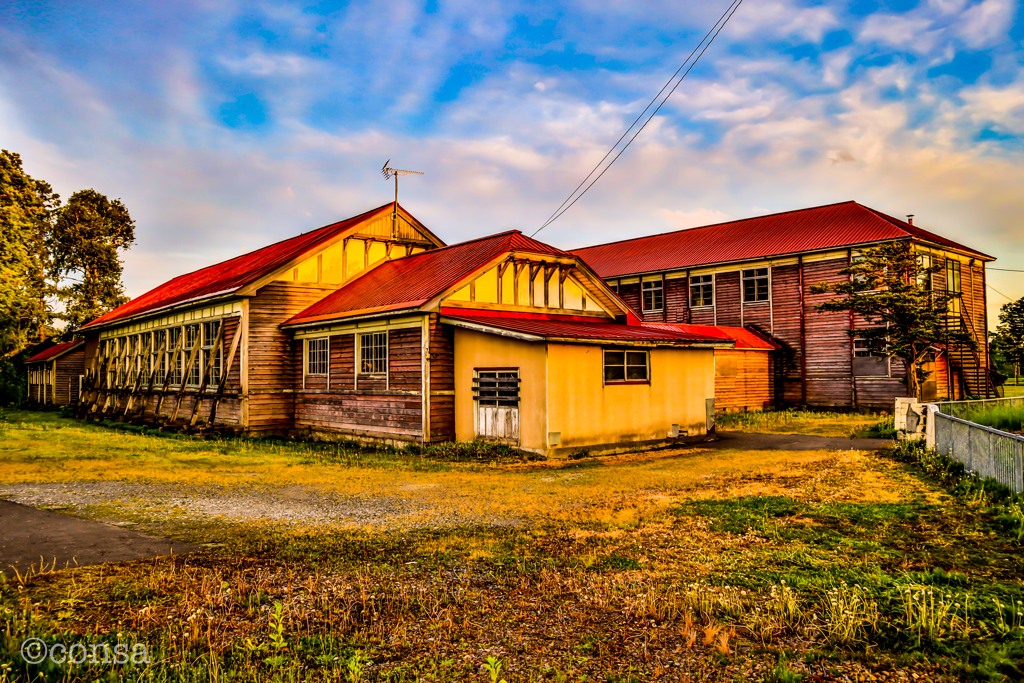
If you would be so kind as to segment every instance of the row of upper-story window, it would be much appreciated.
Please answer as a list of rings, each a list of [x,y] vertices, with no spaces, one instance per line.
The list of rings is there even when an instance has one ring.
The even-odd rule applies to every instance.
[[[209,365],[206,386],[215,387],[221,383],[223,352],[223,344],[217,343],[222,321],[215,320],[199,323],[186,324],[129,335],[105,339],[100,342],[100,359],[106,359],[107,386],[133,386],[140,381],[148,387],[151,377],[154,386],[181,387],[184,378],[185,386],[198,387],[203,383],[203,374]]]
[[[771,267],[758,268],[741,270],[742,303],[770,302],[771,294]],[[691,275],[688,283],[690,308],[709,308],[715,306],[715,275],[711,274]],[[641,281],[641,310],[646,313],[663,311],[665,303],[664,289],[665,281],[661,279]],[[961,293],[961,264],[959,260],[945,259],[946,291],[954,293]],[[931,290],[933,286],[931,273],[924,273],[919,280],[920,286],[927,290]],[[923,253],[918,256],[923,267],[932,267],[932,254]],[[616,292],[620,292],[620,285],[616,283],[612,287]],[[957,308],[960,300],[956,300]],[[854,260],[858,259],[855,252]]]

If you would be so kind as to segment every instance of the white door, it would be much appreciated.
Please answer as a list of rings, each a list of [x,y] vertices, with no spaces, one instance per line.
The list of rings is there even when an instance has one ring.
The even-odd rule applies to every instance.
[[[476,403],[476,439],[515,443],[519,443],[519,388],[520,382],[518,369],[477,369],[474,378],[474,399]]]

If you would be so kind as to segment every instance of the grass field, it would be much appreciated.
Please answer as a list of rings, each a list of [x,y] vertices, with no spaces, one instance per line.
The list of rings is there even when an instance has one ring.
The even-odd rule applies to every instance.
[[[1002,385],[1003,393],[1004,397],[1024,396],[1024,381],[1019,384],[1015,384],[1012,378]]]
[[[892,417],[878,414],[848,413],[790,409],[775,411],[757,411],[719,415],[716,419],[719,427],[725,430],[775,434],[802,434],[833,437],[877,437],[888,438],[892,436]]]
[[[298,443],[170,438],[83,425],[44,412],[0,416],[0,487],[36,482],[120,481],[182,488],[215,484],[263,496],[292,485],[351,500],[400,497],[447,511],[464,509],[499,522],[473,525],[404,522],[396,527],[275,524],[175,516],[127,499],[80,511],[87,516],[136,521],[139,527],[217,546],[185,556],[42,573],[0,583],[0,681],[28,680],[279,681],[659,681],[1020,680],[1024,648],[1021,535],[986,495],[949,491],[905,458],[855,451],[733,451],[692,448],[562,462],[455,463],[410,454]],[[18,645],[29,635],[69,643],[146,642],[150,665],[31,668],[18,657]]]

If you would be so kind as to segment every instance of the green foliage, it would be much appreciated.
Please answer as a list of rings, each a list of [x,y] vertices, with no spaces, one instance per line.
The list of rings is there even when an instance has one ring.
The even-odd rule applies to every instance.
[[[952,319],[950,312],[960,293],[932,290],[929,284],[932,274],[942,270],[942,264],[923,265],[912,243],[900,240],[863,250],[858,259],[838,273],[851,276],[848,281],[817,283],[810,288],[813,293],[835,293],[840,297],[816,306],[819,311],[830,312],[851,311],[863,317],[874,327],[850,330],[849,334],[865,339],[870,350],[877,355],[900,358],[914,372],[908,372],[908,393],[920,397],[920,384],[929,377],[923,366],[934,345],[960,345],[976,350],[979,346],[970,331],[962,326],[958,317]]]
[[[412,454],[420,454],[428,458],[455,462],[478,461],[492,462],[497,461],[516,461],[527,460],[535,457],[508,444],[495,442],[480,441],[470,442],[445,442],[422,448],[417,445],[413,445],[406,448],[406,452]]]
[[[995,405],[995,406],[973,409],[964,414],[963,419],[1004,431],[1016,432],[1024,431],[1024,405],[1013,406],[1003,405]]]
[[[53,291],[46,278],[49,262],[45,239],[51,228],[53,214],[59,203],[59,197],[46,182],[34,179],[24,172],[20,155],[0,149],[0,358],[7,359],[23,350],[32,343],[40,341],[48,334],[52,317],[47,299]]]
[[[58,214],[49,237],[49,247],[53,256],[52,269],[56,279],[70,283],[58,289],[58,296],[64,304],[64,310],[60,317],[66,321],[69,330],[73,330],[127,301],[121,283],[122,265],[117,252],[130,248],[134,240],[134,222],[120,199],[111,200],[92,189],[75,192]]]
[[[1008,373],[1013,375],[1015,379],[1019,381],[1021,365],[1024,361],[1024,298],[1003,305],[1000,310],[998,327],[993,335],[992,347],[997,357],[997,361],[1002,361],[1009,366]]]
[[[800,683],[804,680],[802,675],[791,670],[788,665],[788,662],[784,654],[780,654],[778,658],[775,666],[764,679],[765,683]]]

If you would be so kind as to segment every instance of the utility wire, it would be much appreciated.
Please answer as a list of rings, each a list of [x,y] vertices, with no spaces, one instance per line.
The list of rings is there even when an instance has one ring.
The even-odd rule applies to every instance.
[[[1024,270],[1014,269],[1005,269],[999,268],[987,267],[986,270],[989,270],[1005,272],[1013,272],[1024,273]]]
[[[732,4],[726,9],[672,76],[616,142],[568,197],[542,225],[530,237],[534,236],[571,208],[604,174],[655,116],[722,30],[742,3],[743,0],[733,0]],[[598,175],[583,188],[622,141],[655,103],[695,54],[700,48],[700,52],[657,107],[640,127]]]
[[[989,284],[986,283],[986,286],[993,291],[1001,296],[1002,296],[1011,302],[1015,301],[1009,297],[993,287]]]

